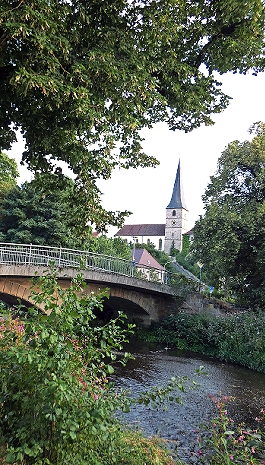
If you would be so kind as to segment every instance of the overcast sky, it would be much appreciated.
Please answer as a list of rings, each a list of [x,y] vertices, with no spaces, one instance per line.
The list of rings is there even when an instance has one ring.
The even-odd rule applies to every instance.
[[[103,193],[102,197],[103,207],[112,210],[129,210],[133,214],[126,220],[126,224],[151,223],[165,223],[165,210],[170,200],[174,183],[178,162],[180,158],[184,193],[187,207],[189,211],[189,230],[203,211],[203,206],[201,198],[209,182],[209,178],[216,171],[218,159],[228,143],[234,140],[243,141],[250,138],[248,130],[253,123],[259,121],[265,122],[265,73],[255,76],[249,74],[245,76],[230,73],[220,78],[223,83],[223,91],[232,97],[229,107],[222,113],[213,117],[216,125],[209,127],[201,127],[188,134],[180,131],[175,132],[169,131],[165,124],[158,124],[151,130],[145,130],[141,132],[145,139],[143,146],[146,153],[156,157],[160,162],[159,167],[115,171],[111,179],[107,181],[99,181],[99,187]],[[19,164],[22,148],[21,142],[15,145],[10,155],[16,158]],[[20,168],[21,179],[31,179],[24,168]],[[110,228],[110,235],[114,234],[118,229]]]

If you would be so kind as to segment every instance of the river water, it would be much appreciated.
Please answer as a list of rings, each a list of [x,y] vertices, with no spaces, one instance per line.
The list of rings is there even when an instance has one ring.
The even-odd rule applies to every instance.
[[[157,435],[166,441],[167,446],[171,450],[173,458],[177,456],[190,465],[198,463],[197,453],[198,445],[196,440],[198,435],[197,430],[200,425],[207,425],[216,415],[217,411],[209,395],[220,396],[233,396],[234,400],[227,403],[228,415],[238,423],[244,422],[249,426],[253,426],[255,417],[259,415],[261,408],[265,407],[265,375],[242,367],[217,361],[212,359],[177,350],[144,344],[140,341],[136,341],[125,348],[136,358],[129,361],[126,367],[119,368],[114,378],[116,385],[131,392],[132,397],[136,397],[142,392],[154,386],[163,386],[169,381],[171,377],[186,376],[191,380],[185,387],[185,391],[182,395],[183,404],[171,403],[167,404],[167,409],[147,407],[137,404],[132,406],[130,413],[124,415],[124,421],[133,427],[142,429],[146,435]],[[194,371],[202,366],[207,374],[198,377]],[[197,387],[191,389],[193,379],[198,383]],[[177,395],[182,394],[177,390]]]

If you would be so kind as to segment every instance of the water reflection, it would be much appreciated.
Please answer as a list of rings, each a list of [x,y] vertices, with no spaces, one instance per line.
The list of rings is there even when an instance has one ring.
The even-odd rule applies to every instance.
[[[236,422],[246,422],[250,427],[253,419],[259,414],[260,409],[265,406],[265,374],[257,373],[251,370],[230,364],[220,362],[204,357],[200,357],[180,351],[146,345],[136,341],[127,348],[136,359],[130,361],[126,367],[120,367],[115,377],[115,382],[119,387],[130,390],[133,396],[137,396],[141,392],[155,385],[164,385],[173,376],[186,376],[199,382],[196,390],[187,390],[183,396],[184,404],[169,404],[167,410],[148,408],[137,404],[125,418],[129,424],[143,429],[147,435],[158,435],[167,441],[172,450],[177,446],[179,456],[189,464],[194,464],[196,459],[194,453],[196,446],[197,429],[200,424],[207,424],[216,414],[215,408],[208,394],[232,396],[236,399],[228,404],[228,412],[230,417],[234,418]],[[198,380],[194,374],[196,369],[203,365],[208,376],[201,376]]]

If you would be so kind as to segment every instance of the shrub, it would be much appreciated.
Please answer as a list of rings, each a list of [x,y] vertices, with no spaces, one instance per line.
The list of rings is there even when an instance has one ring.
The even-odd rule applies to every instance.
[[[265,372],[265,317],[263,313],[245,312],[230,314],[218,317],[212,315],[200,314],[192,314],[181,312],[167,318],[160,323],[153,325],[149,331],[145,330],[142,334],[144,339],[154,342],[162,343],[166,343],[173,347],[189,350],[207,355],[213,356],[222,360],[236,363],[261,372]]]
[[[85,431],[88,436],[100,438],[98,442],[110,440],[110,428],[114,422],[111,414],[117,406],[118,401],[115,394],[108,386],[107,375],[113,372],[112,362],[116,359],[113,350],[120,350],[132,326],[127,330],[121,328],[122,317],[114,320],[103,326],[95,324],[94,310],[102,307],[103,294],[99,296],[93,294],[87,295],[83,290],[84,284],[80,276],[75,279],[69,289],[64,290],[58,285],[55,273],[49,276],[43,276],[36,281],[32,296],[36,303],[43,305],[44,313],[31,308],[24,315],[24,324],[19,330],[16,322],[2,320],[0,344],[1,391],[0,396],[1,409],[0,423],[1,433],[4,443],[8,445],[7,462],[24,461],[28,464],[51,464],[64,463],[65,457],[70,456],[72,445],[83,437]],[[119,407],[123,402],[119,398]]]

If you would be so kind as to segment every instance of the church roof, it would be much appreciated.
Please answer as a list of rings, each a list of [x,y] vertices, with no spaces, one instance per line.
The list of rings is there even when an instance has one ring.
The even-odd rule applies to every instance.
[[[181,174],[180,165],[180,160],[179,162],[174,185],[171,200],[167,207],[167,209],[183,209],[188,210],[185,203],[184,195],[183,191]]]
[[[165,234],[165,224],[137,224],[135,225],[125,225],[114,235],[117,236],[132,236],[130,237],[137,236],[159,236],[163,237]]]
[[[165,270],[165,268],[158,262],[155,259],[146,249],[142,248],[136,248],[134,252],[134,256],[136,265],[139,266],[139,265],[151,267],[160,270]]]

